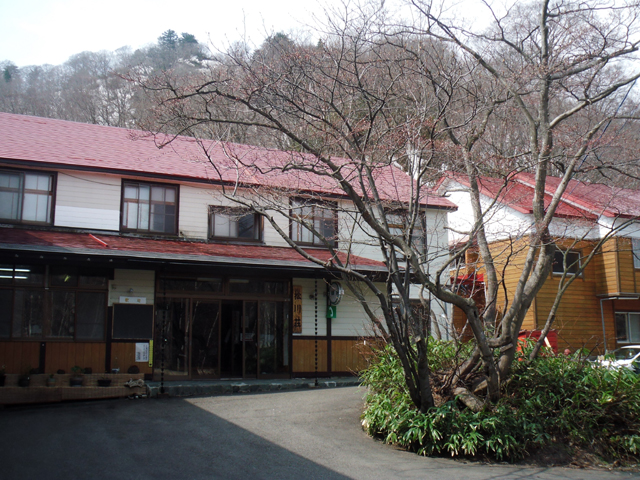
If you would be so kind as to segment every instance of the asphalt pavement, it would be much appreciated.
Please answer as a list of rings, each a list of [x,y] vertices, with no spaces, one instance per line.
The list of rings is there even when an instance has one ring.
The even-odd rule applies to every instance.
[[[602,470],[491,465],[438,458],[426,458],[385,445],[367,436],[360,427],[363,390],[356,387],[192,398],[117,400],[10,408],[0,411],[0,479],[268,479],[550,479],[615,479],[640,478],[638,474]]]

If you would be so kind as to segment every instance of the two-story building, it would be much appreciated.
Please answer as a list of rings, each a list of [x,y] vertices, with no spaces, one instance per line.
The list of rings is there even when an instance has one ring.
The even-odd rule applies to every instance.
[[[528,331],[540,330],[544,327],[554,302],[565,267],[569,276],[576,275],[581,264],[604,239],[592,259],[566,291],[558,308],[553,326],[557,333],[557,343],[560,350],[585,347],[610,350],[626,344],[640,343],[640,227],[640,191],[571,180],[549,228],[558,248],[551,274],[535,298],[524,320],[522,328]],[[484,212],[487,236],[503,286],[499,290],[497,306],[500,310],[515,290],[528,248],[528,238],[534,227],[532,206],[534,195],[535,178],[532,174],[522,173],[507,180],[483,177],[478,179],[481,204]],[[460,208],[449,215],[450,242],[453,249],[467,240],[473,224],[468,178],[458,175],[452,175],[441,183],[440,188]],[[484,267],[476,249],[472,248],[465,253],[465,261],[458,265],[452,286],[484,302]],[[545,204],[549,203],[562,179],[547,176]],[[461,311],[454,309],[453,320],[458,331],[463,331],[465,321]]]
[[[36,367],[42,373],[67,372],[76,365],[98,372],[129,369],[133,365],[157,379],[161,372],[165,379],[224,378],[350,374],[363,366],[357,345],[374,331],[360,304],[348,290],[338,305],[328,313],[327,297],[339,297],[340,288],[330,267],[331,252],[307,229],[290,220],[298,215],[310,220],[328,238],[334,238],[340,260],[374,279],[383,279],[387,269],[376,241],[362,228],[345,195],[326,178],[267,168],[275,162],[291,160],[288,152],[179,137],[160,149],[153,136],[124,129],[0,113],[0,362],[10,374]],[[430,192],[421,202],[424,209],[426,261],[440,259],[447,250],[446,219],[454,204]],[[279,228],[317,258],[327,260],[328,269],[303,257],[292,248],[269,222],[230,199],[229,191],[288,205],[290,215],[273,213]],[[400,206],[407,202],[412,180],[397,167],[380,168],[375,184],[390,203]]]

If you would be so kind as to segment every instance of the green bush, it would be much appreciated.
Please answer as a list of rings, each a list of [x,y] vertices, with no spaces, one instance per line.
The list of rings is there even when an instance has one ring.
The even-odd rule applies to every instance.
[[[411,449],[423,455],[480,456],[512,461],[521,459],[538,448],[557,442],[592,451],[608,460],[621,459],[635,463],[640,453],[640,376],[626,369],[608,370],[593,364],[562,355],[546,355],[529,364],[525,360],[528,349],[514,363],[512,376],[506,387],[500,402],[475,414],[455,400],[445,402],[424,414],[415,409],[406,390],[401,366],[392,348],[386,347],[380,351],[370,367],[362,373],[363,384],[368,387],[365,410],[362,417],[363,425],[369,434],[382,437],[386,442]],[[457,353],[451,344],[433,341],[430,353],[430,367],[436,371],[451,368]]]

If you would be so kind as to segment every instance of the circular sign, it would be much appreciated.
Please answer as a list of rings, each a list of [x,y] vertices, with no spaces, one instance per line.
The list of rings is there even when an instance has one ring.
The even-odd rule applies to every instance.
[[[330,305],[338,305],[340,302],[344,294],[344,290],[339,282],[334,281],[330,284],[328,293],[328,297]]]

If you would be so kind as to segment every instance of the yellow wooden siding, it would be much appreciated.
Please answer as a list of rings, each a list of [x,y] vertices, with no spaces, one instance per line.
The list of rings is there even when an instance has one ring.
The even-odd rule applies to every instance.
[[[635,271],[633,259],[631,239],[627,238],[617,238],[617,244],[618,272],[620,287],[619,292],[624,293],[632,293],[636,292]]]
[[[105,357],[106,347],[104,343],[85,343],[63,342],[48,342],[46,346],[45,367],[46,373],[54,373],[61,369],[70,374],[72,367],[77,366],[84,368],[91,368],[93,373],[103,373],[105,370]]]
[[[362,340],[353,340],[333,339],[332,343],[331,358],[332,372],[358,372],[367,366],[366,356],[368,351]]]
[[[7,374],[22,374],[33,368],[39,367],[39,360],[40,342],[0,342],[0,368],[4,365]]]
[[[601,248],[601,252],[594,256],[593,262],[595,266],[596,286],[597,294],[609,294],[619,292],[618,276],[617,269],[618,256],[617,249],[618,251],[617,239],[613,238],[605,242]]]
[[[528,241],[525,239],[512,242],[508,241],[495,242],[490,246],[494,259],[495,266],[499,279],[502,279],[503,285],[499,286],[497,298],[497,307],[499,311],[504,312],[510,308],[513,295],[516,289],[526,258],[528,250]],[[536,321],[535,308],[533,304],[526,314],[523,320],[522,328],[528,330],[538,328]]]
[[[293,372],[315,372],[315,340],[299,339],[293,338],[293,360],[292,364]],[[327,372],[327,341],[323,339],[324,340],[318,340],[318,372]]]
[[[135,362],[135,343],[128,342],[130,343],[111,343],[111,369],[116,368],[120,368],[120,373],[126,373],[129,368],[134,365],[138,367],[141,373],[152,373],[152,367],[149,367],[148,362]]]

